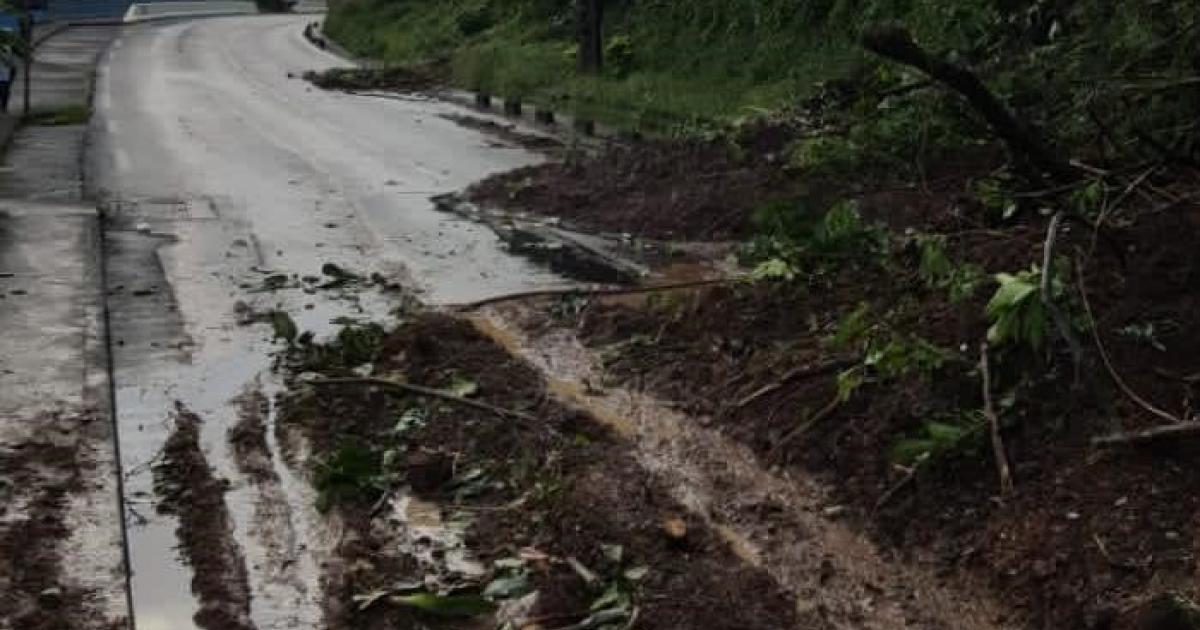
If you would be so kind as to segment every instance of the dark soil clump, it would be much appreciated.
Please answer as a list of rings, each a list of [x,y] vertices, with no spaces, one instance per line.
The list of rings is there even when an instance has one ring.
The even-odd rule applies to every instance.
[[[247,572],[241,552],[233,538],[232,525],[224,499],[228,486],[227,482],[216,477],[201,449],[199,440],[201,419],[180,405],[175,416],[175,428],[164,446],[161,462],[154,466],[154,487],[160,498],[159,511],[177,516],[179,523],[177,534],[183,554],[193,571],[192,590],[201,603],[194,617],[196,624],[205,630],[255,630],[250,618],[250,591]]]
[[[631,235],[644,238],[722,241],[747,236],[754,210],[775,202],[795,198],[800,190],[798,181],[786,171],[781,153],[738,150],[723,142],[697,140],[682,142],[650,141],[611,147],[599,155],[575,155],[564,161],[524,168],[488,178],[468,190],[469,199],[481,205],[560,218],[582,229]],[[766,143],[781,151],[782,142],[767,142],[771,133],[765,131],[742,140],[746,147]]]
[[[517,131],[515,125],[499,123],[479,117],[454,114],[441,114],[442,117],[463,127],[476,130],[495,137],[499,139],[533,151],[546,152],[555,152],[563,148],[563,142],[551,137]]]
[[[79,462],[81,455],[78,442],[73,440],[54,440],[53,435],[68,435],[77,429],[81,416],[49,415],[38,419],[39,430],[47,436],[22,443],[0,445],[0,595],[0,626],[33,630],[56,630],[60,628],[94,628],[103,620],[89,618],[85,604],[88,594],[63,583],[63,564],[69,560],[62,558],[59,546],[71,535],[64,516],[70,496],[86,485]],[[8,513],[16,504],[24,507],[21,514]]]
[[[271,453],[266,438],[266,424],[264,418],[269,411],[270,401],[260,392],[255,390],[242,395],[239,400],[239,421],[228,432],[228,439],[233,449],[238,470],[257,483],[265,483],[279,480],[273,466]]]
[[[303,77],[321,89],[350,91],[367,90],[374,90],[404,92],[425,92],[446,85],[446,68],[438,64],[398,66],[384,68],[336,68],[320,72],[309,71]]]
[[[1003,435],[1018,491],[1002,502],[985,430],[927,462],[911,477],[895,456],[898,443],[920,437],[930,419],[965,417],[982,407],[977,352],[988,326],[983,309],[995,283],[957,306],[923,285],[912,262],[898,251],[892,268],[878,274],[858,268],[822,277],[821,283],[766,283],[651,299],[643,304],[596,299],[577,317],[550,323],[577,327],[590,345],[602,352],[615,379],[679,405],[753,448],[768,466],[799,466],[826,479],[875,538],[907,557],[936,558],[950,572],[962,571],[991,582],[1011,610],[1011,621],[1027,627],[1136,628],[1145,601],[1169,591],[1194,600],[1199,595],[1192,566],[1200,507],[1194,491],[1200,475],[1190,463],[1200,449],[1183,441],[1154,448],[1097,450],[1091,438],[1162,423],[1115,388],[1087,333],[1082,388],[1073,389],[1070,359],[1061,343],[1047,356],[1001,356],[995,398],[1012,397],[1003,411]],[[1200,207],[1186,205],[1169,213],[1150,213],[1101,237],[1094,251],[1089,226],[1074,224],[1060,237],[1060,252],[1087,263],[1084,277],[1100,336],[1117,370],[1133,389],[1160,407],[1185,416],[1194,405],[1194,380],[1200,348],[1197,297],[1200,293]],[[840,325],[861,304],[867,304],[875,324],[884,313],[899,313],[887,325],[951,351],[951,359],[929,379],[909,376],[865,386],[840,403],[837,373],[859,360],[831,342]],[[1045,227],[1037,221],[986,231],[935,212],[947,202],[925,199],[910,212],[895,211],[900,225],[950,234],[948,249],[957,261],[977,264],[989,272],[1019,271],[1037,259]]]

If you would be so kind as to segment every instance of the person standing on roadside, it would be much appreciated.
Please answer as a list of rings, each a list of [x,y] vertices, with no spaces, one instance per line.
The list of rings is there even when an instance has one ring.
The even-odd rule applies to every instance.
[[[7,113],[8,109],[12,86],[17,74],[17,67],[12,52],[11,48],[3,50],[0,56],[0,113]]]

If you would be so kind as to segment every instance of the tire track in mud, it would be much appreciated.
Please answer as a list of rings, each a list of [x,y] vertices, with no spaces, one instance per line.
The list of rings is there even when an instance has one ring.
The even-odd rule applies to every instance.
[[[238,422],[228,429],[227,436],[237,470],[249,480],[250,489],[257,499],[247,532],[259,542],[262,552],[256,559],[256,570],[263,580],[257,586],[271,593],[271,601],[284,602],[291,598],[305,598],[308,588],[298,568],[304,550],[296,530],[292,506],[284,490],[267,437],[267,432],[271,411],[271,401],[257,386],[253,386],[232,401],[238,410]],[[285,622],[297,628],[301,622],[300,616],[293,612]]]
[[[154,466],[154,488],[161,499],[158,510],[175,515],[179,522],[177,533],[182,553],[193,571],[191,587],[199,602],[199,607],[192,620],[203,630],[257,630],[250,618],[251,591],[244,558],[233,534],[232,522],[225,500],[229,482],[217,478],[200,446],[200,418],[177,401],[173,429],[164,446],[161,462]]]

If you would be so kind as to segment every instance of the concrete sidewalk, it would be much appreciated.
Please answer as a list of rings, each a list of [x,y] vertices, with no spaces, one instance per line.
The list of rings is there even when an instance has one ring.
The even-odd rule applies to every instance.
[[[0,169],[0,351],[0,628],[53,627],[105,630],[127,626],[129,616],[122,515],[120,511],[107,346],[105,335],[100,220],[94,204],[84,203],[82,166],[87,124],[31,125],[16,128]],[[118,31],[111,27],[88,27],[61,32],[38,49],[31,95],[36,110],[47,111],[89,107],[94,65]],[[0,117],[0,131],[16,126],[16,116]],[[13,111],[19,111],[22,95],[18,89],[12,98]]]
[[[0,168],[0,197],[71,203],[82,202],[84,194],[83,153],[88,126],[80,120],[74,124],[24,125],[14,133]],[[121,27],[107,26],[74,27],[46,41],[37,49],[31,79],[31,111],[43,113],[62,112],[67,119],[84,114],[90,108],[95,69],[98,61],[121,31]],[[10,115],[21,112],[24,80],[19,76],[10,104]]]

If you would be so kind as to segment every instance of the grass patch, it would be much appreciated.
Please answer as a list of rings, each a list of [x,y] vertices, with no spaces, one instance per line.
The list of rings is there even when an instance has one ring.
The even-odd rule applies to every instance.
[[[73,105],[56,110],[33,112],[25,119],[28,124],[43,126],[65,126],[86,124],[91,117],[91,110],[87,106]]]

